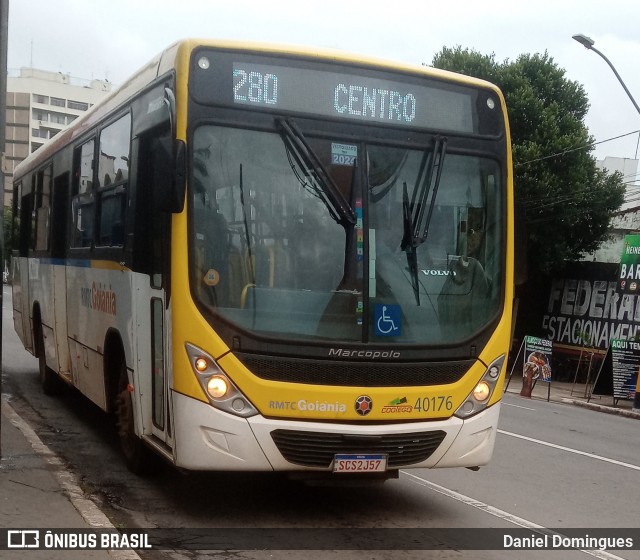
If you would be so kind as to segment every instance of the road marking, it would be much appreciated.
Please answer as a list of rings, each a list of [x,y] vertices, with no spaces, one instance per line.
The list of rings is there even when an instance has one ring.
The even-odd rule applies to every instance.
[[[405,471],[399,471],[409,477],[411,482],[418,484],[438,493],[467,505],[473,507],[500,519],[507,522],[543,535],[557,535],[563,538],[569,538],[561,533],[554,531],[515,515],[472,498],[436,484],[409,472]],[[594,549],[578,549],[582,552],[601,560],[624,560],[624,559],[608,552]]]
[[[627,463],[590,453],[563,446],[517,434],[499,429],[498,433],[546,446],[568,452],[617,465],[635,470],[640,471],[640,466]]]
[[[533,411],[537,410],[536,409],[528,407],[512,404],[503,402],[503,405],[527,410]]]

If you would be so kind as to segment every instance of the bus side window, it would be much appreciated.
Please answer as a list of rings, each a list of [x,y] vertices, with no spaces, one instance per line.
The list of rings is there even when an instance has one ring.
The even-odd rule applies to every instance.
[[[124,242],[125,214],[127,203],[127,196],[129,177],[130,154],[131,117],[128,113],[101,131],[100,139],[97,188],[98,210],[98,221],[96,245],[101,246],[122,246]]]
[[[20,214],[19,225],[19,254],[24,257],[28,256],[28,253],[31,246],[31,239],[33,235],[32,222],[33,192],[29,192],[22,195],[19,210]]]
[[[35,234],[34,238],[36,251],[48,251],[49,247],[50,229],[51,225],[50,221],[52,178],[52,166],[48,165],[45,169],[38,172],[36,180],[35,226]]]
[[[51,220],[51,256],[54,258],[63,258],[66,256],[67,240],[67,208],[69,197],[69,179],[70,173],[67,171],[54,178],[53,183],[52,217]]]
[[[19,182],[14,185],[13,191],[12,210],[12,226],[11,237],[13,250],[15,255],[15,251],[20,249],[19,243],[20,239],[21,210],[22,204],[22,182]]]
[[[167,287],[170,238],[171,214],[162,207],[164,203],[156,186],[164,179],[158,175],[167,170],[167,154],[160,146],[170,144],[170,128],[163,123],[136,137],[132,146],[132,173],[136,174],[132,185],[130,215],[127,219],[131,223],[129,227],[133,230],[132,243],[127,243],[126,252],[131,251],[132,269],[150,276],[150,285],[155,288]]]
[[[74,154],[74,177],[72,207],[72,228],[71,247],[90,247],[93,240],[94,216],[95,211],[94,204],[93,184],[94,180],[94,152],[95,140],[92,139],[81,146]]]

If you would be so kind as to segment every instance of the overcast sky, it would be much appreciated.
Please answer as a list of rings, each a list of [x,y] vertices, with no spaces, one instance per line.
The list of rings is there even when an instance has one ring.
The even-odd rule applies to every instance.
[[[444,46],[470,48],[484,54],[495,53],[497,61],[514,60],[521,54],[548,52],[567,73],[567,78],[583,83],[592,106],[585,124],[599,143],[595,153],[598,158],[609,156],[635,158],[638,147],[638,132],[617,140],[608,140],[640,129],[640,116],[605,61],[573,40],[572,35],[582,33],[592,38],[596,45],[613,63],[635,99],[640,103],[640,0],[347,0],[107,0],[10,0],[8,65],[10,70],[31,66],[35,68],[66,73],[78,78],[100,78],[119,84],[166,46],[181,38],[194,37],[244,39],[334,48],[417,64],[429,63]]]

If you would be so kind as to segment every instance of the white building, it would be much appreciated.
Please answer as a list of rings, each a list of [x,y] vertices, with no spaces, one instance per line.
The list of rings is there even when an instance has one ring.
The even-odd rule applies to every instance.
[[[20,162],[105,96],[111,89],[111,83],[100,80],[79,80],[58,72],[51,72],[29,68],[21,68],[17,76],[8,75],[7,88],[6,139],[4,165],[5,180],[4,191],[4,203],[6,207],[11,204],[13,171]]]
[[[584,260],[605,263],[619,263],[622,253],[625,235],[640,232],[640,177],[638,171],[639,159],[607,157],[603,160],[598,160],[597,164],[599,168],[612,172],[619,171],[623,175],[623,180],[626,185],[625,201],[618,212],[613,216],[611,224],[612,228],[610,239],[602,244],[594,253],[587,256]]]
[[[625,197],[625,201],[619,211],[624,211],[632,208],[636,208],[640,206],[640,179],[638,167],[639,159],[612,157],[608,156],[603,160],[598,160],[597,165],[600,169],[604,169],[611,173],[618,171],[622,174],[623,181],[627,186]]]

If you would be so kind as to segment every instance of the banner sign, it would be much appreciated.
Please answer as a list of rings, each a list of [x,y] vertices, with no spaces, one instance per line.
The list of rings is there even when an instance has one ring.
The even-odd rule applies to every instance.
[[[613,384],[613,396],[617,399],[624,399],[633,400],[635,396],[637,378],[640,365],[640,343],[623,340],[611,340],[611,347]]]
[[[640,335],[640,288],[634,293],[617,293],[618,284],[616,281],[596,280],[581,278],[560,278],[552,281],[546,312],[542,319],[542,328],[547,338],[561,344],[594,347],[604,349],[608,348],[611,339],[629,339]],[[631,282],[627,279],[626,289],[631,290]]]
[[[529,377],[533,380],[537,380],[547,382],[551,382],[551,377],[552,373],[551,366],[553,342],[551,340],[539,338],[531,336],[526,336],[524,340],[524,356],[523,377]]]
[[[626,235],[624,239],[624,246],[618,273],[618,289],[620,293],[627,294],[636,294],[640,293],[640,235]]]

